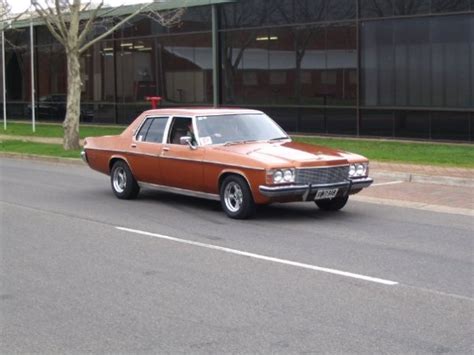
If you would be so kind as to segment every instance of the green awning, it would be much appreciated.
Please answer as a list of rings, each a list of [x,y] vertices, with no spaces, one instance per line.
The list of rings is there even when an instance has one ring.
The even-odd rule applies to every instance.
[[[235,2],[235,0],[172,0],[165,2],[156,2],[150,3],[150,6],[145,9],[144,12],[151,10],[152,11],[163,11],[170,10],[182,7],[211,6],[209,5]],[[142,3],[144,4],[127,5],[116,7],[108,7],[100,9],[98,17],[119,17],[128,15],[134,12],[142,6],[146,5],[148,3]],[[13,23],[10,28],[22,28],[30,26],[31,20],[30,18],[23,18]],[[43,25],[43,20],[34,14],[33,21],[33,25]],[[85,20],[91,12],[90,10],[81,13],[81,18]]]

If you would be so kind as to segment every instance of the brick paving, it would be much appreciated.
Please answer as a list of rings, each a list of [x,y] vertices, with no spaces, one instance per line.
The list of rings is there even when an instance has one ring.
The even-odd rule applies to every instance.
[[[401,201],[418,203],[462,209],[474,211],[474,190],[472,187],[474,183],[474,169],[450,167],[428,166],[408,164],[372,162],[370,163],[371,175],[376,176],[374,184],[369,188],[362,191],[359,195],[365,197]],[[439,183],[435,184],[431,183],[407,182],[395,175],[391,178],[390,173],[409,174],[413,176],[426,176],[434,178],[444,178],[448,183],[451,178],[458,179],[462,179],[466,182],[466,186],[452,186],[448,184]],[[388,184],[397,181],[403,181],[402,183]]]
[[[362,191],[359,195],[362,196],[373,197],[383,199],[414,202],[435,205],[474,210],[474,190],[469,188],[465,188],[457,186],[452,186],[406,182],[398,184],[376,186],[379,181],[376,181],[373,186]]]

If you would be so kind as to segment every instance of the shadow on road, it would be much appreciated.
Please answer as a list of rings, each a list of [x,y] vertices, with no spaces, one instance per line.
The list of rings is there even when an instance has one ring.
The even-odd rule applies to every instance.
[[[334,212],[321,211],[313,202],[295,202],[293,203],[277,203],[269,205],[263,205],[257,206],[257,212],[255,220],[260,221],[273,221],[296,220],[300,219],[327,220],[333,219],[342,220],[348,217],[352,218],[359,214],[355,211],[349,211],[345,210]],[[149,189],[143,189],[138,196],[138,201],[149,203],[163,203],[180,211],[186,210],[202,217],[204,212],[218,213],[223,218],[227,218],[224,213],[221,207],[220,202],[193,197],[158,191]]]

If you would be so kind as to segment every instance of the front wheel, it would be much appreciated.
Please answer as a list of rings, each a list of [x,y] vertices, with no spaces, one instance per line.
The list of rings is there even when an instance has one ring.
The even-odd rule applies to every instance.
[[[111,172],[111,183],[112,189],[115,195],[120,199],[132,199],[136,198],[139,192],[139,187],[128,165],[123,161],[118,161],[114,163]]]
[[[346,204],[348,200],[349,196],[347,194],[346,196],[336,197],[332,199],[330,199],[316,200],[315,202],[318,207],[323,210],[330,211],[336,211],[342,209]]]
[[[255,213],[255,204],[249,187],[246,181],[240,176],[233,175],[225,178],[220,189],[220,198],[222,207],[224,211],[230,218],[239,219],[244,219],[252,217]]]

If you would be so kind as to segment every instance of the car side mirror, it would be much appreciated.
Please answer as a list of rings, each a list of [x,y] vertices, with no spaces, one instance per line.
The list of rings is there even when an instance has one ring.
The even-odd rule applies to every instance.
[[[180,144],[183,145],[188,145],[192,150],[196,149],[196,145],[195,147],[192,142],[192,137],[190,136],[182,136],[184,137],[180,137]]]

